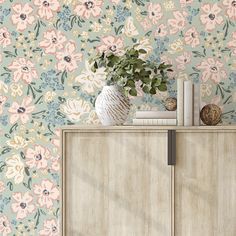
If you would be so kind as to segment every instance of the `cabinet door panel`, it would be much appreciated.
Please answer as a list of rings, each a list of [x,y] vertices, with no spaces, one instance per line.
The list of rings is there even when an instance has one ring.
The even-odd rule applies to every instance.
[[[64,169],[64,218],[64,236],[71,236],[171,236],[171,167],[167,165],[167,132],[160,132],[160,133],[140,131],[141,132],[93,132],[89,133],[81,132],[72,132],[66,133],[65,144]]]
[[[220,132],[204,133],[177,133],[177,160],[175,168],[175,236],[197,236],[201,235],[212,236],[236,236],[236,145],[236,133],[228,132]]]

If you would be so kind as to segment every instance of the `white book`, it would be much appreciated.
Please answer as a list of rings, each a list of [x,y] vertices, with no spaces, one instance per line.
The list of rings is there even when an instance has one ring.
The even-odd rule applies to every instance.
[[[201,102],[200,93],[200,83],[198,84],[194,84],[194,96],[193,94],[194,100],[194,126],[199,126],[200,124],[200,100]]]
[[[136,113],[135,118],[138,119],[176,119],[177,115],[176,116],[176,111],[136,111]]]
[[[184,124],[184,80],[182,79],[177,79],[177,118],[178,126],[183,126]]]
[[[133,119],[133,124],[136,125],[169,125],[173,126],[171,125],[175,125],[177,124],[177,120],[175,119]]]
[[[193,124],[193,85],[192,81],[188,80],[186,81],[184,81],[184,126],[192,126]]]

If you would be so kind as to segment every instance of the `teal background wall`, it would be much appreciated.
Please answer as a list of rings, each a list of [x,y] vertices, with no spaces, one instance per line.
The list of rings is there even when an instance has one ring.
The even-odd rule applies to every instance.
[[[104,84],[104,73],[101,69],[96,74],[92,73],[86,61],[98,51],[109,50],[119,54],[126,47],[138,42],[148,53],[147,59],[158,62],[165,61],[173,64],[174,73],[169,74],[168,91],[160,93],[153,97],[141,95],[132,100],[133,105],[131,115],[137,109],[164,109],[162,101],[169,96],[176,96],[175,79],[182,77],[201,84],[202,103],[215,103],[223,109],[223,123],[230,124],[236,122],[236,55],[236,5],[234,0],[211,1],[201,0],[149,0],[64,0],[36,0],[32,1],[18,0],[0,0],[0,59],[1,63],[0,78],[0,194],[0,235],[58,235],[60,210],[59,193],[60,170],[59,139],[58,129],[63,125],[82,124],[98,124],[99,122],[94,111],[94,101]]]

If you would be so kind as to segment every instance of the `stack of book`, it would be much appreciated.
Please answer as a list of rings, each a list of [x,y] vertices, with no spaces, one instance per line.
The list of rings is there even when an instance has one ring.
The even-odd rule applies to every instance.
[[[178,79],[177,82],[177,125],[180,126],[199,126],[200,124],[200,85],[193,84],[192,81],[188,80],[185,81],[181,79]]]
[[[170,126],[173,125],[177,125],[177,116],[176,111],[137,111],[136,114],[135,118],[133,120],[133,124],[136,125],[166,125]]]

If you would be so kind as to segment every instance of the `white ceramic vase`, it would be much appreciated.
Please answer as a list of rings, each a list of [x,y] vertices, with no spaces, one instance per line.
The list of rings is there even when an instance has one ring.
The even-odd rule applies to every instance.
[[[122,125],[126,120],[128,116],[130,109],[130,102],[129,98],[125,96],[119,87],[115,85],[111,85],[113,86],[104,86],[101,93],[98,96],[95,103],[95,109],[98,116],[102,124],[103,125],[107,126],[118,125]]]

